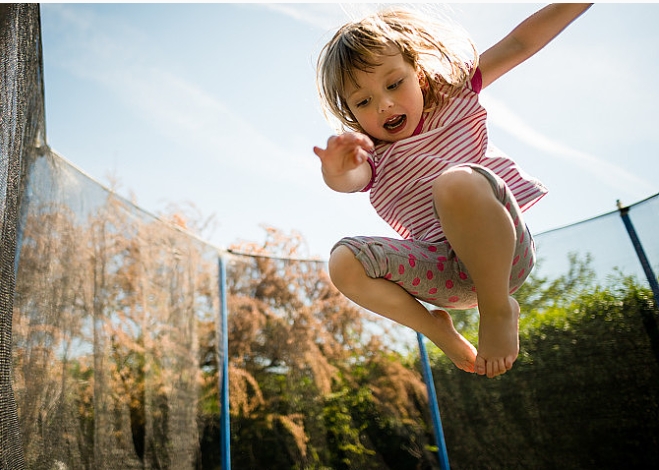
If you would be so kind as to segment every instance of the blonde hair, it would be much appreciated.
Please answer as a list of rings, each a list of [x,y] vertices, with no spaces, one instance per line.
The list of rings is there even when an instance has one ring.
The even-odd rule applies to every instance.
[[[389,8],[370,15],[360,21],[348,23],[340,28],[320,52],[317,64],[317,87],[326,117],[335,116],[343,128],[360,132],[364,132],[350,110],[345,98],[345,92],[348,82],[356,86],[355,71],[369,72],[378,65],[378,60],[392,45],[398,49],[406,61],[423,74],[424,107],[428,109],[442,105],[444,100],[460,90],[471,77],[478,63],[478,55],[472,40],[465,39],[473,57],[465,60],[456,41],[458,35],[445,25],[413,11],[396,8]]]

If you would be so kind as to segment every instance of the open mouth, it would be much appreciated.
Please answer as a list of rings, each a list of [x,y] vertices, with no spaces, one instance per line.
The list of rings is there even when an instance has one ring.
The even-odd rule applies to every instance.
[[[393,132],[402,129],[405,124],[407,119],[406,115],[403,114],[392,118],[386,121],[383,126],[387,131]]]

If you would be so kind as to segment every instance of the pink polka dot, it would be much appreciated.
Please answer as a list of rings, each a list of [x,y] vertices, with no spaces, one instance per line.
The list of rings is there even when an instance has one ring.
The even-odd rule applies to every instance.
[[[512,264],[514,267],[519,261],[520,257],[519,255],[515,257]]]
[[[437,269],[441,272],[445,271],[444,270],[444,264],[442,262],[438,262],[437,265]]]
[[[517,226],[519,225],[519,219],[517,216],[514,220],[514,225]]]
[[[412,256],[410,253],[409,258],[409,264],[411,267],[415,267],[416,261],[416,259],[413,254]]]
[[[529,247],[527,246],[524,253],[524,258],[527,258],[529,249]]]
[[[509,211],[511,210],[511,206],[510,203],[506,203],[505,206],[505,208]]]
[[[520,237],[520,244],[523,243],[523,242],[525,238],[525,233],[523,232]]]
[[[452,296],[448,298],[449,302],[455,302],[459,301],[459,297],[457,296]]]
[[[390,280],[392,279],[392,273],[388,273],[385,275],[385,279]]]
[[[438,258],[437,256],[437,260],[441,262],[447,261],[447,258],[443,256],[439,256]]]
[[[454,284],[452,280],[447,280],[445,284],[447,289],[452,289],[454,286]]]
[[[389,247],[398,252],[399,251],[400,251],[395,245],[391,244],[389,244]]]
[[[412,284],[413,286],[417,286],[419,285],[421,281],[420,278],[417,277],[413,279]]]
[[[404,274],[405,270],[405,269],[404,265],[400,264],[402,265],[399,265],[398,270],[399,274]]]
[[[529,265],[529,268],[533,266],[533,259],[530,259],[529,262],[528,267]]]
[[[435,246],[429,246],[428,249],[428,251],[432,252],[436,252],[437,251],[437,247]]]
[[[428,293],[430,294],[434,294],[437,293],[438,289],[434,287],[430,289],[429,289]]]
[[[523,277],[524,273],[525,273],[525,269],[523,269],[519,272],[518,277],[519,278]]]
[[[428,270],[426,274],[426,276],[428,280],[432,280],[434,276],[434,273],[430,270]]]
[[[411,247],[410,246],[405,244],[401,244],[401,246],[408,250],[411,250]]]
[[[476,292],[476,287],[474,286],[472,286],[471,290],[472,292]]]
[[[468,276],[466,273],[462,272],[460,272],[459,275],[460,279],[465,280],[469,277]]]

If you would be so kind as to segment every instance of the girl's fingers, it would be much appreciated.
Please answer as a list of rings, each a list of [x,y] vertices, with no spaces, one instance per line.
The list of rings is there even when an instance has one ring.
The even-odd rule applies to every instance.
[[[374,145],[371,139],[367,135],[359,133],[352,133],[348,135],[350,135],[356,145],[358,145],[365,150],[370,152],[374,150]]]
[[[372,140],[366,135],[358,133],[347,133],[339,135],[331,136],[328,140],[326,149],[314,145],[313,149],[314,153],[319,157],[323,165],[327,165],[334,168],[337,171],[345,171],[356,167],[366,162],[369,152],[373,152],[374,146]]]
[[[316,146],[314,146],[313,149],[314,153],[322,160],[326,152],[327,151]]]

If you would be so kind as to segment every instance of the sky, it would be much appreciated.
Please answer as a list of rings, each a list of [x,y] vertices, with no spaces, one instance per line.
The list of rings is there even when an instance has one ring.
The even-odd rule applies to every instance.
[[[333,244],[344,236],[365,235],[397,236],[372,210],[366,194],[337,194],[324,185],[313,145],[323,146],[334,130],[324,118],[315,89],[315,62],[320,49],[340,25],[384,4],[226,3],[169,4],[165,3],[59,4],[41,3],[47,142],[56,152],[102,184],[117,182],[117,192],[153,214],[163,213],[170,204],[193,205],[203,218],[213,216],[217,228],[205,238],[222,249],[236,243],[265,241],[264,225],[302,236],[307,244],[303,256],[326,259]],[[525,214],[527,224],[535,234],[613,211],[619,198],[625,206],[659,193],[659,124],[656,52],[659,48],[659,3],[598,3],[572,24],[547,47],[481,92],[481,99],[488,112],[490,140],[550,189],[550,193]],[[489,48],[544,3],[461,3],[436,6],[410,5],[463,26],[481,52]]]

